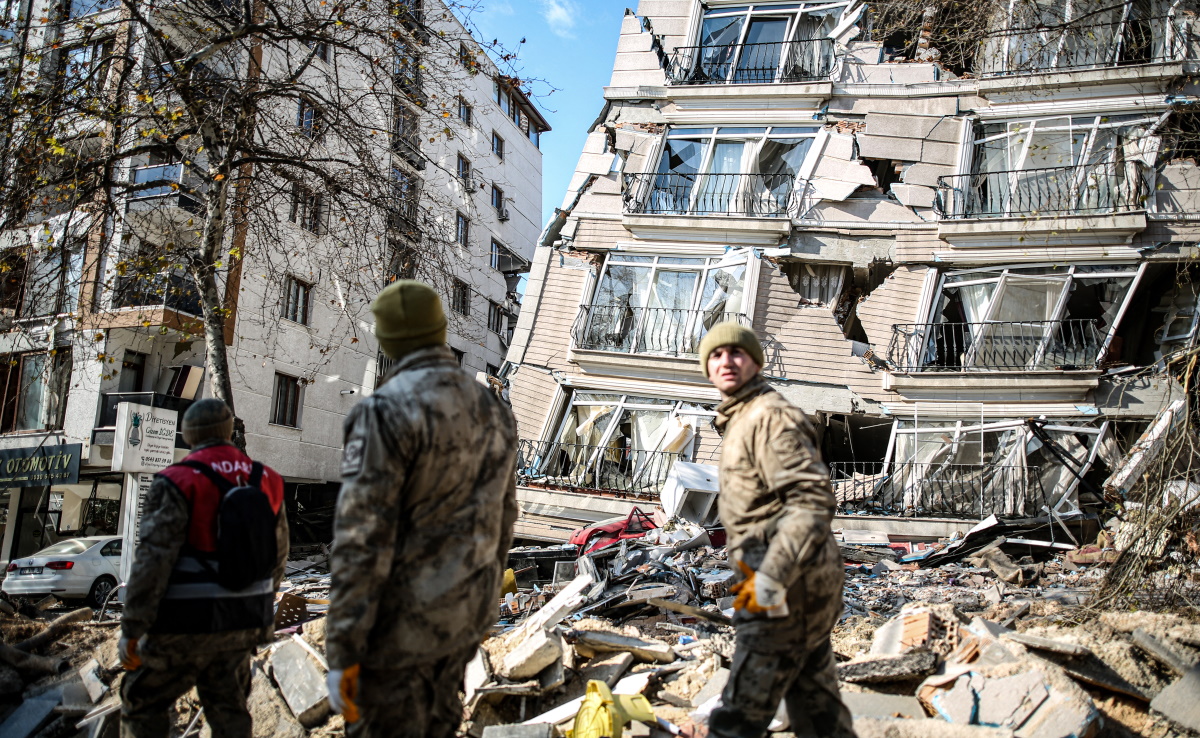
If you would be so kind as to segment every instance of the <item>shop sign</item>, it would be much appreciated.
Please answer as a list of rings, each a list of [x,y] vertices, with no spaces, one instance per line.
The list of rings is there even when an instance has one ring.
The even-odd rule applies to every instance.
[[[112,461],[112,471],[131,473],[160,471],[174,463],[175,440],[178,423],[178,411],[131,403],[118,403]]]
[[[56,484],[73,484],[78,482],[82,444],[69,444],[40,446],[0,450],[0,487],[14,488],[19,487],[46,486]]]

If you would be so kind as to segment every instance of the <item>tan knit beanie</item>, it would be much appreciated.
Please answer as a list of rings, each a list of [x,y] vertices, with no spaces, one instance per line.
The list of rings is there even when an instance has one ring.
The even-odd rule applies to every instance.
[[[428,284],[412,280],[397,280],[379,293],[371,307],[376,319],[375,335],[383,352],[392,358],[397,359],[418,349],[445,343],[447,322],[440,298]]]
[[[221,400],[213,398],[207,398],[192,403],[184,413],[180,426],[185,442],[192,447],[207,441],[229,441],[232,437],[234,426],[234,417],[226,403]]]
[[[707,361],[710,354],[716,349],[722,346],[737,346],[741,348],[762,368],[765,364],[764,353],[758,338],[752,330],[735,321],[725,321],[712,327],[701,341],[699,351],[699,362],[702,373],[708,377]]]

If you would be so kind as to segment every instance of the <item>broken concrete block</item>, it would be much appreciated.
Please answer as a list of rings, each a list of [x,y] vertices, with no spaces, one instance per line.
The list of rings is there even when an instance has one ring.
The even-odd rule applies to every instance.
[[[933,673],[938,667],[938,655],[932,652],[921,650],[898,656],[887,656],[840,664],[837,666],[838,678],[843,681],[853,683],[884,683],[924,677]]]
[[[591,680],[600,680],[610,687],[616,684],[624,674],[634,664],[634,658],[632,654],[627,652],[621,652],[599,659],[593,660],[580,671],[580,680],[584,684]]]
[[[928,187],[898,183],[891,184],[891,190],[901,204],[911,207],[918,207],[933,208],[935,200],[935,189]]]
[[[941,166],[925,163],[916,163],[905,168],[901,175],[902,183],[932,187],[938,187],[938,178],[942,176],[950,176],[954,174],[954,166]]]
[[[1063,641],[1049,639],[1024,633],[1010,631],[1004,633],[1002,637],[1006,639],[1036,650],[1047,651],[1074,656],[1087,656],[1092,654],[1091,650],[1084,646]]]
[[[563,654],[561,637],[555,632],[549,632],[543,629],[538,629],[530,633],[503,657],[499,666],[496,670],[499,675],[507,679],[516,681],[533,678],[555,661],[561,660]]]
[[[630,652],[638,661],[668,663],[675,660],[675,653],[669,644],[656,640],[636,638],[606,631],[573,630],[568,632],[567,638],[581,654],[589,657],[598,653]]]
[[[100,667],[97,659],[91,659],[80,668],[79,674],[83,684],[87,691],[91,701],[96,703],[108,690],[108,685],[104,683],[100,677],[99,672]]]
[[[918,139],[889,136],[875,136],[867,134],[860,134],[856,136],[859,155],[862,158],[917,162],[922,160],[922,141]]]
[[[292,713],[303,727],[310,728],[321,722],[329,712],[328,695],[323,674],[303,647],[293,641],[284,641],[272,654],[270,660],[272,673],[283,697]]]
[[[907,695],[897,695],[872,692],[853,692],[843,691],[840,698],[854,717],[922,719],[926,717],[924,709],[915,697]]]
[[[1179,674],[1183,674],[1189,671],[1194,665],[1189,663],[1172,648],[1155,638],[1142,628],[1136,628],[1131,635],[1131,641],[1144,651],[1163,663]]]
[[[307,732],[294,717],[278,690],[267,675],[264,660],[254,660],[252,664],[252,674],[251,689],[248,701],[248,708],[252,717],[256,735],[278,738],[307,738]]]
[[[1163,715],[1173,722],[1194,731],[1200,732],[1200,670],[1200,665],[1193,668],[1172,684],[1160,692],[1150,704],[1152,710]]]
[[[704,686],[692,699],[692,704],[697,707],[704,704],[722,693],[728,681],[730,674],[729,668],[719,667],[712,675]]]

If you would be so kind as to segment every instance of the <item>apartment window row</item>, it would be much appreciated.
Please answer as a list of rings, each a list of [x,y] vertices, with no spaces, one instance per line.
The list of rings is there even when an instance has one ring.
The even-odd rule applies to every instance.
[[[464,281],[455,279],[451,289],[451,309],[456,313],[465,317],[470,316],[471,312],[473,290],[469,284]],[[487,325],[489,331],[503,337],[508,335],[508,313],[504,306],[489,299],[488,304]]]
[[[535,146],[540,146],[540,130],[537,124],[531,120],[529,116],[523,112],[523,104],[518,93],[507,86],[502,84],[498,80],[493,82],[494,92],[494,100],[500,108]]]

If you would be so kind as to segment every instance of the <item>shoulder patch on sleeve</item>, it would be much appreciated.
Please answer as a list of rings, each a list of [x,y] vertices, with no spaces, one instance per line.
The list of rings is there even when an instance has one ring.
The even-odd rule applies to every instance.
[[[364,452],[366,439],[362,437],[356,437],[348,440],[345,444],[340,470],[341,476],[356,476],[362,471],[364,463]]]

